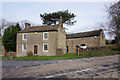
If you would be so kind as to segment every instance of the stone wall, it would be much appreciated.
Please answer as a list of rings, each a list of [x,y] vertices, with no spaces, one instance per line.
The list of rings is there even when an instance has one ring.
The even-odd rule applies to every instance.
[[[59,27],[58,30],[58,35],[57,33],[58,41],[58,46],[57,44],[58,47],[57,48],[62,50],[63,53],[66,53],[66,32],[65,32],[63,27]]]
[[[105,51],[109,51],[113,50],[113,47],[109,46],[103,46],[101,47],[94,47],[88,48],[83,51],[88,52],[94,52]]]
[[[67,40],[66,44],[67,42],[66,46],[68,46],[68,53],[76,53],[76,46],[80,48],[78,48],[80,52],[81,50],[80,46],[81,48],[81,44],[86,44],[84,45],[88,48],[94,47],[98,48],[96,47],[101,47],[105,46],[105,36],[103,31],[101,31],[100,36],[84,37],[82,38],[77,38],[67,39]]]
[[[105,37],[103,29],[100,34],[100,46],[105,46],[106,42],[105,44]]]
[[[37,32],[37,34],[33,33],[35,32],[31,33],[18,33],[17,36],[17,54],[18,58],[20,56],[26,56],[26,53],[30,51],[32,51],[34,54],[34,45],[38,47],[37,52],[39,53],[36,55],[48,55],[46,56],[56,55],[57,43],[57,31],[50,31],[52,32],[48,32],[48,40],[43,40],[43,32]],[[43,44],[48,44],[48,52],[43,52]],[[25,51],[22,50],[22,44],[23,44],[26,43],[27,45],[27,50]],[[23,34],[27,34],[27,40],[22,40],[22,36]]]
[[[3,55],[4,55],[5,50],[4,49],[3,45],[2,44],[2,40],[0,36],[0,54]]]
[[[76,46],[81,46],[81,44],[86,44],[84,45],[88,48],[89,47],[96,47],[100,46],[100,37],[98,36],[94,37],[90,37],[80,38],[71,39],[67,39],[68,53],[75,53],[76,51]]]

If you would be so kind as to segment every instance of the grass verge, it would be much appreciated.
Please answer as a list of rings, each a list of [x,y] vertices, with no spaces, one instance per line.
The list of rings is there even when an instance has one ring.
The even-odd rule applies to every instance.
[[[8,57],[2,57],[2,60],[56,60],[69,59],[73,59],[84,58],[91,57],[100,56],[109,55],[113,55],[120,54],[118,51],[105,51],[103,52],[90,52],[80,53],[79,55],[75,53],[67,53],[62,56],[29,56],[21,57],[17,57],[13,59],[11,59]]]

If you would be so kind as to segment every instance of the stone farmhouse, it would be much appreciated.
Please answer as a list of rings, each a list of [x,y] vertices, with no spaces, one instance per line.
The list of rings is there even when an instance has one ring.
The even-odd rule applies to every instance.
[[[63,27],[62,18],[63,17],[61,17],[58,25],[54,25],[42,26],[30,27],[30,24],[26,23],[25,25],[25,29],[24,29],[21,31],[17,33],[17,56],[26,56],[26,53],[30,51],[32,51],[34,55],[44,55],[51,56],[56,55],[57,49],[58,51],[61,50],[63,54],[64,53],[66,52],[66,33]]]
[[[78,47],[79,49],[81,45],[84,46],[89,47],[93,47],[104,46],[105,44],[105,38],[103,30],[99,30],[87,32],[81,33],[70,34],[66,34],[65,30],[64,29],[62,21],[62,17],[60,17],[59,24],[55,25],[41,26],[35,26],[31,27],[29,23],[25,23],[25,29],[22,29],[24,30],[18,32],[17,35],[17,45],[16,49],[17,51],[17,55],[18,57],[22,56],[26,56],[27,55],[26,53],[30,51],[34,52],[33,53],[33,55],[37,55],[42,56],[40,55],[52,56],[57,55],[59,52],[63,54],[67,52],[70,53],[77,53],[78,51]]]

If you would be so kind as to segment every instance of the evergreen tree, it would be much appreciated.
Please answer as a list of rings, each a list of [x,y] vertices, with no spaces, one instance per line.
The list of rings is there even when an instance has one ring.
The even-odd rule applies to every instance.
[[[42,21],[43,25],[48,25],[57,24],[59,21],[61,15],[62,17],[64,25],[65,24],[70,26],[74,24],[75,22],[76,24],[76,20],[73,19],[77,16],[67,10],[64,11],[60,11],[51,13],[48,13],[40,14],[41,19],[43,22]]]
[[[2,43],[4,47],[7,52],[12,51],[14,51],[15,53],[16,49],[16,44],[17,32],[21,30],[21,29],[18,23],[14,26],[14,25],[9,26],[7,29],[6,28],[2,38]]]

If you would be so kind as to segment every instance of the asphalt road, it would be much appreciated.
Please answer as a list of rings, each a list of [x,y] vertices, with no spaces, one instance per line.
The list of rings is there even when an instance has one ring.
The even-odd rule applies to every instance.
[[[113,55],[111,56],[98,57],[86,58],[79,59],[63,60],[58,60],[42,61],[3,61],[2,65],[3,67],[3,78],[119,78],[119,65],[118,55]]]

